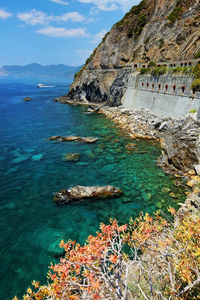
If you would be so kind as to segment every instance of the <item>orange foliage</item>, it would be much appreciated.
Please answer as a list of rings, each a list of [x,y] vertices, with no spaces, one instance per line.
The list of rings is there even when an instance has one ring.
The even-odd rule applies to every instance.
[[[148,214],[141,216],[135,220],[131,219],[129,225],[125,225],[119,226],[116,220],[111,220],[109,225],[101,224],[99,232],[94,236],[89,236],[85,245],[82,246],[74,241],[60,242],[60,247],[64,248],[65,252],[65,257],[61,258],[59,263],[55,265],[51,264],[48,276],[50,283],[44,287],[35,281],[31,282],[36,291],[29,288],[23,300],[64,299],[69,299],[74,300],[83,299],[92,299],[99,300],[108,296],[114,299],[126,299],[127,295],[132,293],[128,288],[130,271],[133,265],[135,274],[139,274],[138,278],[132,279],[131,284],[138,288],[137,295],[134,290],[132,296],[136,297],[141,294],[147,298],[154,297],[161,294],[164,299],[198,299],[196,297],[200,281],[199,271],[200,261],[200,219],[187,216],[174,228],[172,222],[164,220],[157,211],[152,217]],[[128,253],[124,253],[124,245],[129,247]],[[169,211],[174,215],[176,213],[174,209],[170,207]],[[18,300],[16,296],[13,300]]]

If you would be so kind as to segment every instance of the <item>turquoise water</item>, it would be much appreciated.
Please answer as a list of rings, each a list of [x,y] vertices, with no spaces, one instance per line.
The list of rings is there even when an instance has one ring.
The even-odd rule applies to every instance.
[[[64,105],[52,102],[53,98],[66,92],[66,87],[62,85],[47,89],[38,89],[35,85],[27,84],[0,84],[0,177],[0,222],[1,226],[0,243],[0,256],[1,260],[0,277],[0,299],[10,299],[16,294],[21,296],[33,279],[44,281],[50,261],[55,261],[59,255],[58,244],[61,239],[66,240],[70,238],[83,243],[89,234],[94,234],[98,228],[100,222],[108,222],[109,218],[117,218],[120,223],[126,223],[131,216],[135,217],[142,211],[154,212],[156,208],[166,209],[170,204],[177,207],[177,203],[184,200],[184,195],[180,187],[175,187],[172,178],[164,174],[160,168],[156,165],[156,161],[160,154],[160,147],[154,142],[134,141],[138,150],[130,153],[125,146],[132,141],[109,120],[98,114],[87,114],[84,107]],[[74,203],[67,206],[57,207],[52,201],[54,193],[64,188],[77,185],[105,185],[110,184],[122,189],[124,195],[118,199],[91,202],[85,201]],[[53,135],[73,135],[98,137],[99,141],[95,144],[69,143],[52,142],[47,139]],[[67,162],[62,160],[65,153],[79,153],[81,159],[77,162]],[[168,193],[161,192],[163,187],[168,187],[178,198],[173,200]],[[26,96],[32,97],[32,102],[26,102],[22,100]]]

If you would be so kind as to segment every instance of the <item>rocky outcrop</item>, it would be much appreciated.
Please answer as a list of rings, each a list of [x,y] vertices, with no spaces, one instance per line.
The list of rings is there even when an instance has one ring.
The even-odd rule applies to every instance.
[[[114,198],[119,197],[122,193],[123,192],[119,189],[111,186],[74,186],[74,187],[67,189],[65,189],[55,194],[54,198],[54,202],[58,205],[63,205],[72,202],[84,199],[103,199]]]
[[[179,220],[185,218],[183,217],[189,213],[191,213],[193,215],[199,215],[200,209],[200,198],[197,194],[191,193],[187,198],[185,202],[180,204],[181,206],[182,207],[178,210],[175,222],[175,226]]]
[[[126,130],[129,135],[133,138],[154,139],[161,142],[162,154],[158,161],[159,165],[161,165],[166,172],[182,173],[186,173],[195,168],[200,162],[200,122],[194,119],[191,114],[181,120],[176,120],[169,118],[161,119],[150,113],[146,110],[131,111],[122,107],[118,108],[102,107],[99,111],[119,125],[122,129]],[[127,150],[134,150],[134,146],[130,144],[131,149]]]
[[[60,136],[53,136],[48,139],[54,141],[73,142],[82,142],[91,144],[92,143],[96,143],[98,140],[98,138],[92,137],[87,137],[71,136],[64,136],[66,137]]]
[[[24,101],[29,102],[27,101],[31,101],[31,97],[26,97],[25,96]]]
[[[200,46],[199,32],[200,20],[200,4],[199,0],[143,0],[139,5],[135,6],[127,13],[123,19],[113,26],[109,33],[104,38],[100,45],[94,51],[90,58],[88,58],[85,65],[82,69],[75,77],[75,79],[68,93],[68,97],[76,101],[105,102],[111,106],[116,106],[121,104],[121,100],[127,85],[128,78],[130,71],[127,66],[137,66],[137,62],[146,62],[153,61],[155,62],[191,59],[198,50]]]

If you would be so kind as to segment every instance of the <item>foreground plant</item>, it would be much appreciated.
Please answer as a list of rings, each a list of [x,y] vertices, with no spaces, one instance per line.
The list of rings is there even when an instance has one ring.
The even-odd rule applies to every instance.
[[[23,298],[24,300],[61,299],[69,299],[73,300],[82,299],[165,299],[197,299],[199,295],[200,279],[200,219],[196,217],[187,216],[179,222],[176,229],[170,221],[166,221],[159,213],[155,213],[153,217],[147,215],[141,216],[135,220],[131,219],[128,225],[119,226],[116,220],[111,220],[109,225],[101,224],[100,229],[96,236],[89,236],[86,244],[82,246],[72,241],[65,242],[61,241],[60,246],[65,249],[65,257],[61,259],[59,263],[50,267],[51,270],[48,275],[49,283],[45,286],[33,281],[34,291],[29,288]],[[171,213],[175,215],[175,210],[171,208]]]

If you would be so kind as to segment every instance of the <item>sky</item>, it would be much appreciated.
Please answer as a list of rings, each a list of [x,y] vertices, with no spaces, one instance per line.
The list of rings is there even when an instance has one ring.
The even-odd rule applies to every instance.
[[[0,67],[4,65],[25,65],[31,63],[39,63],[44,65],[53,64],[65,64],[73,66],[77,66],[82,65],[102,39],[106,32],[129,11],[132,6],[138,4],[141,0],[0,0],[0,32],[1,36],[0,57]]]

